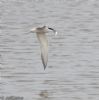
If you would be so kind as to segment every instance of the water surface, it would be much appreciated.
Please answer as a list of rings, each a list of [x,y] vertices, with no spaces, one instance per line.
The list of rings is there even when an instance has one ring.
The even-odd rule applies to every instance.
[[[98,0],[51,0],[53,1],[47,0],[1,0],[0,3],[0,97],[4,96],[5,98],[11,96],[22,97],[26,100],[99,100],[99,4]],[[55,37],[53,33],[48,33],[49,47],[49,58],[48,65],[45,71],[44,71],[40,56],[40,48],[39,43],[36,37],[36,34],[28,32],[34,26],[38,26],[41,25],[47,25],[55,28],[58,32],[58,36]]]

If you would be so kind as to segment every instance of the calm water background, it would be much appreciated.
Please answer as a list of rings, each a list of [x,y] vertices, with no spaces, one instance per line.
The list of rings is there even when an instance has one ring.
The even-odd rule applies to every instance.
[[[0,0],[0,96],[19,96],[24,98],[24,100],[99,100],[99,1],[97,0]],[[36,34],[28,32],[34,26],[38,26],[41,25],[48,25],[55,28],[58,32],[58,36],[55,37],[53,33],[48,33],[49,47],[49,60],[48,65],[45,71],[44,71],[40,55],[40,48],[39,43],[36,37]]]

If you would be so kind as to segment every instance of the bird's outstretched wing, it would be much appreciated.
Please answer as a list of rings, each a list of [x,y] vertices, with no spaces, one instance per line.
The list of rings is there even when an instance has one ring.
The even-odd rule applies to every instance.
[[[40,43],[41,49],[41,57],[44,68],[45,69],[47,65],[48,59],[48,42],[46,36],[46,34],[44,33],[37,33],[37,37]]]

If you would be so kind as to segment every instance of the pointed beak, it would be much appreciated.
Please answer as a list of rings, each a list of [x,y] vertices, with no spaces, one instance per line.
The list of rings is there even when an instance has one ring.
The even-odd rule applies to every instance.
[[[48,29],[52,30],[55,34],[55,37],[57,35],[57,31],[52,28],[48,27]]]

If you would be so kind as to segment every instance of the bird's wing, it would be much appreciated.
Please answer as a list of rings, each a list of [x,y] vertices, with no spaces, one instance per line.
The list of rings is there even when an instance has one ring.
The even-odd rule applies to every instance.
[[[41,49],[41,57],[44,68],[45,69],[47,65],[48,59],[48,42],[46,36],[46,34],[44,33],[37,33],[37,37],[40,43]]]

